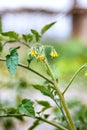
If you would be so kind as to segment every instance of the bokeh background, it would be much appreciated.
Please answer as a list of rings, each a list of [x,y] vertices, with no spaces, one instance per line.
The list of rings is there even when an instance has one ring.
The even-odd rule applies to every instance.
[[[20,35],[25,33],[29,33],[31,28],[32,29],[36,29],[39,33],[41,28],[45,25],[54,21],[56,21],[56,23],[52,28],[48,30],[44,36],[43,35],[42,43],[52,45],[57,49],[55,50],[59,53],[59,57],[54,60],[53,60],[48,57],[48,59],[50,63],[52,68],[59,80],[59,84],[63,90],[66,86],[68,82],[77,69],[82,65],[87,62],[87,1],[85,0],[30,0],[11,0],[4,0],[0,2],[0,19],[2,24],[2,28],[4,32],[7,31],[11,31],[13,30],[19,33]],[[42,97],[44,96],[39,92],[33,89],[33,88],[31,84],[34,83],[41,84],[45,81],[44,80],[31,72],[28,72],[28,71],[18,67],[17,73],[16,74],[14,78],[11,77],[6,67],[5,63],[0,62],[0,107],[13,107],[17,106],[17,103],[21,101],[24,98],[29,98],[33,100],[40,99],[44,99],[48,100],[54,105],[52,101],[46,97]],[[85,104],[87,104],[87,78],[85,75],[86,70],[85,68],[77,77],[71,86],[71,87],[65,95],[66,96],[66,100],[69,100],[73,98],[78,100]],[[26,130],[32,123],[33,119],[28,119],[30,120],[24,119],[26,120],[22,122],[15,119],[13,120],[9,118],[10,119],[1,119],[0,122],[0,130],[22,130],[20,129]],[[23,45],[23,49],[22,46],[19,51],[20,62],[23,63],[27,64],[27,55],[28,49],[26,49]],[[45,75],[45,69],[43,65],[33,61],[31,65],[32,68]],[[0,57],[5,57],[8,53],[9,48],[13,46],[12,44],[7,44],[4,48],[1,54],[0,53]],[[35,130],[46,129],[53,130],[53,128],[48,125],[43,125],[41,126],[36,128]],[[19,45],[15,42],[15,46]],[[49,50],[46,51],[49,53]]]

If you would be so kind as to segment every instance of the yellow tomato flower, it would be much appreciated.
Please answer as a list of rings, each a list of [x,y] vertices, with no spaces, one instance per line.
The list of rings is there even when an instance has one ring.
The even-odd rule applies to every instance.
[[[41,55],[36,58],[38,59],[36,60],[41,61],[45,59],[45,56],[43,55]]]
[[[38,52],[34,49],[32,49],[29,53],[29,55],[31,55],[35,57],[36,57],[37,53]]]
[[[50,57],[54,57],[53,58],[58,56],[58,54],[54,49],[53,51],[51,51],[50,55],[52,56]]]

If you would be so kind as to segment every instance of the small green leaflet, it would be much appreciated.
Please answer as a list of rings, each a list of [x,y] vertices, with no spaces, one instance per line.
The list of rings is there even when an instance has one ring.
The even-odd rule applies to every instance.
[[[48,101],[45,101],[41,100],[36,102],[38,103],[38,104],[43,106],[47,108],[50,108],[51,106]]]
[[[51,106],[49,102],[47,101],[39,100],[41,101],[37,101],[38,104],[42,106],[42,109],[38,112],[41,113],[50,108],[51,108]]]
[[[45,25],[41,30],[41,34],[43,35],[47,30],[53,26],[56,22],[52,22],[52,23]]]
[[[7,110],[7,114],[16,114],[17,113],[17,109],[16,109],[12,107],[13,108],[8,108]]]
[[[8,31],[10,32],[6,32],[0,33],[4,36],[6,36],[12,39],[9,40],[13,39],[16,40],[20,39],[19,38],[19,37],[18,33],[17,33],[13,31]]]
[[[10,54],[6,56],[6,65],[8,69],[8,70],[13,77],[15,75],[18,64],[18,54],[16,50],[20,47],[15,47],[17,48],[11,48],[9,49],[10,53]]]
[[[41,37],[37,31],[33,29],[31,29],[32,34],[35,36],[36,42],[38,42],[39,41]]]
[[[33,102],[29,99],[23,99],[21,104],[19,106],[19,112],[23,114],[28,115],[30,117],[35,117],[35,113],[33,105]]]
[[[30,34],[25,34],[27,35],[23,34],[22,37],[24,40],[24,41],[28,42],[27,41],[31,42],[33,38],[34,37]]]
[[[31,127],[27,130],[34,130],[34,128],[36,128],[38,126],[40,121],[39,120],[35,120],[32,125],[33,126],[29,126]]]
[[[40,85],[33,85],[34,88],[40,91],[42,91],[40,92],[44,95],[52,98],[52,96],[48,89],[44,86]]]

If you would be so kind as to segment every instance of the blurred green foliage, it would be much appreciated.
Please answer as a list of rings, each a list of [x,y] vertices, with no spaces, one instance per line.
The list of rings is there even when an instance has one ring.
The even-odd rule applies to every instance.
[[[86,130],[87,128],[87,124],[86,126],[87,122],[87,105],[82,103],[82,102],[75,99],[70,99],[72,100],[68,100],[67,104],[68,102],[68,106],[71,112],[71,114],[75,123],[77,130]],[[57,108],[54,108],[53,110],[55,114],[57,119],[58,119],[61,124],[62,121],[63,125],[65,125],[65,121],[64,118],[60,112],[60,110],[59,112]]]

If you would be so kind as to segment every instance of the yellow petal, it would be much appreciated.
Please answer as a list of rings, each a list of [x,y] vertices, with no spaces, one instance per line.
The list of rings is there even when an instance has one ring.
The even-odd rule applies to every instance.
[[[37,60],[40,61],[44,60],[45,56],[44,58],[44,55],[41,55],[37,57]]]

